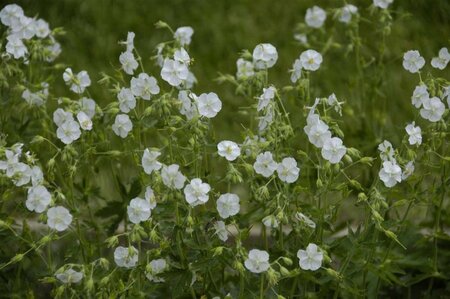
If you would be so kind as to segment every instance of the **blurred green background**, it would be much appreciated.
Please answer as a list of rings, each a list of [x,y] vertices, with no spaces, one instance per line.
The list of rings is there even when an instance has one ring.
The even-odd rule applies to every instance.
[[[361,23],[362,43],[376,44],[380,36],[377,27],[364,19],[374,19],[369,10],[372,0],[356,1],[257,0],[164,0],[91,0],[87,1],[67,0],[21,0],[15,2],[23,7],[28,16],[38,15],[50,23],[51,28],[64,27],[67,33],[60,41],[63,51],[58,61],[68,64],[76,71],[86,68],[94,82],[100,78],[99,71],[110,73],[119,66],[118,57],[123,48],[117,41],[125,39],[128,31],[134,31],[136,35],[135,43],[147,67],[154,76],[159,77],[159,71],[149,59],[154,53],[155,45],[170,38],[169,32],[155,29],[154,24],[159,20],[165,21],[174,28],[189,25],[195,29],[190,51],[195,63],[192,69],[199,81],[194,91],[198,93],[213,91],[217,93],[224,103],[224,109],[214,121],[221,126],[220,137],[230,138],[239,133],[242,128],[235,112],[239,106],[248,106],[253,100],[235,96],[233,87],[228,84],[221,85],[214,81],[219,72],[235,74],[236,68],[235,62],[243,49],[253,50],[255,45],[262,42],[270,42],[278,48],[279,59],[275,67],[270,70],[270,80],[277,86],[290,84],[288,71],[294,61],[305,48],[293,40],[294,29],[299,22],[303,22],[306,9],[316,4],[326,9],[342,7],[346,3],[352,3],[358,6],[363,19]],[[431,69],[434,75],[448,78],[449,70],[442,71],[432,70],[429,63],[432,57],[436,56],[441,47],[449,46],[450,28],[450,0],[395,0],[391,7],[395,10],[392,31],[387,41],[385,56],[386,67],[379,91],[375,94],[368,94],[377,106],[394,113],[387,117],[383,116],[376,120],[381,131],[373,132],[366,136],[368,128],[362,128],[364,124],[343,124],[343,130],[348,136],[346,143],[356,147],[366,143],[365,138],[377,139],[386,138],[397,142],[402,136],[405,123],[413,119],[413,110],[410,99],[414,87],[418,82],[418,77],[408,73],[401,66],[402,55],[407,50],[418,49],[427,61],[424,74]],[[312,79],[314,87],[313,97],[319,96],[326,97],[334,91],[339,99],[346,99],[349,107],[362,107],[363,111],[349,111],[356,114],[367,112],[364,105],[370,99],[356,98],[352,90],[354,83],[347,80],[348,74],[355,71],[354,54],[345,55],[345,48],[334,49],[326,54],[320,71],[315,73]],[[339,23],[328,13],[326,33],[317,33],[325,39],[331,30],[337,30],[342,36],[342,44],[350,42],[345,37],[345,25]],[[114,100],[100,85],[94,85],[90,90],[94,98],[101,104]],[[53,84],[60,87],[61,96],[70,94],[63,86],[62,78],[57,78]],[[369,60],[376,50],[362,47],[363,54]],[[393,126],[397,128],[386,133],[382,129]],[[4,4],[14,2],[5,0]],[[370,68],[365,74],[370,75]]]

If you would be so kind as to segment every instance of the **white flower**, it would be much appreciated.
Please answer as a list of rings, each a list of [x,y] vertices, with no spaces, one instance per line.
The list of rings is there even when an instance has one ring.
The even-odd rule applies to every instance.
[[[142,158],[141,163],[145,173],[150,174],[154,171],[161,169],[162,165],[161,163],[157,161],[157,158],[162,154],[158,151],[150,151],[149,149],[145,149]]]
[[[22,98],[30,105],[42,106],[45,103],[44,96],[41,92],[32,93],[29,89],[25,89],[22,93]]]
[[[279,222],[274,215],[270,215],[263,218],[262,221],[264,225],[265,226],[269,228],[278,228],[279,224]]]
[[[420,114],[423,118],[428,120],[431,122],[436,122],[440,120],[445,111],[445,106],[442,102],[438,97],[432,97],[434,98],[427,99],[423,101],[423,106],[421,110],[420,109]]]
[[[308,42],[308,39],[306,34],[298,33],[296,34],[294,34],[294,39],[300,43],[301,44],[306,46]]]
[[[378,149],[380,152],[380,158],[384,161],[391,161],[395,160],[394,157],[394,149],[392,145],[389,141],[385,140],[380,144],[379,143]]]
[[[135,58],[133,53],[129,51],[124,51],[126,52],[121,53],[119,57],[119,60],[122,66],[123,71],[127,74],[132,75],[133,75],[135,69],[136,70],[138,67],[138,63],[136,59]]]
[[[244,60],[243,58],[239,58],[236,63],[237,67],[237,71],[236,76],[237,79],[243,79],[251,77],[254,75],[254,68],[253,64],[249,61]]]
[[[252,249],[249,253],[248,257],[245,261],[245,267],[250,271],[254,273],[260,273],[264,272],[268,270],[270,266],[269,261],[269,256],[268,252],[261,250],[256,249]]]
[[[182,63],[186,65],[189,65],[191,61],[190,57],[188,53],[184,48],[179,48],[181,49],[177,49],[174,53],[174,60]]]
[[[281,163],[278,164],[277,169],[278,176],[280,180],[287,183],[291,183],[295,182],[298,178],[300,170],[297,166],[297,163],[295,159],[291,157],[288,157],[283,159]]]
[[[208,118],[212,118],[215,117],[222,107],[222,103],[216,93],[212,92],[208,93],[208,94],[204,93],[199,96],[197,100],[198,110],[199,114]]]
[[[272,123],[273,119],[273,108],[271,109],[267,109],[266,114],[261,118],[260,119],[258,125],[258,129],[260,133],[267,129],[268,126]]]
[[[336,95],[333,92],[327,99],[327,103],[329,106],[334,107],[334,110],[342,116],[342,109],[341,105],[345,102],[339,102],[337,99]]]
[[[444,100],[447,96],[447,103],[450,110],[450,85],[446,87],[444,87],[442,98]]]
[[[228,238],[228,231],[227,231],[225,223],[222,221],[217,221],[214,223],[215,233],[218,237],[218,238],[224,242],[226,242]]]
[[[179,165],[175,164],[173,164],[169,166],[163,166],[161,173],[161,175],[164,185],[165,185],[170,188],[178,189],[182,189],[184,185],[186,178],[179,170]]]
[[[63,78],[66,84],[66,85],[70,85],[70,90],[78,94],[80,94],[84,92],[85,88],[90,86],[91,82],[90,78],[87,72],[85,71],[81,71],[77,74],[76,75],[73,73],[71,68],[67,68],[64,72],[63,74]]]
[[[58,280],[65,284],[79,283],[83,277],[83,273],[82,272],[78,272],[70,268],[61,273],[58,273],[55,275]]]
[[[394,0],[373,0],[373,3],[374,5],[383,9],[385,9],[392,3],[393,3]]]
[[[318,28],[322,27],[326,19],[326,12],[321,8],[317,6],[313,6],[312,8],[308,8],[306,12],[305,19],[306,24],[310,27],[314,28]]]
[[[23,9],[19,6],[15,4],[9,4],[4,7],[0,12],[0,20],[4,25],[9,27],[13,26],[13,24],[18,22],[19,18],[24,15]]]
[[[43,173],[40,167],[38,166],[33,166],[31,169],[30,177],[31,175],[32,186],[35,187],[40,185],[43,183],[44,179]]]
[[[240,209],[239,199],[238,195],[230,193],[220,195],[217,201],[216,205],[220,216],[224,219],[229,218],[227,217],[233,216],[239,213]]]
[[[49,25],[46,21],[42,19],[39,19],[34,22],[35,35],[40,38],[44,38],[48,36],[50,34],[50,30]]]
[[[96,104],[94,100],[89,98],[84,97],[80,99],[79,106],[80,112],[83,112],[91,119],[95,116]]]
[[[450,60],[450,54],[447,48],[441,48],[439,52],[438,57],[434,57],[431,61],[431,65],[435,68],[442,70],[445,69]]]
[[[188,26],[184,26],[186,27],[181,27],[177,28],[174,34],[174,38],[179,41],[182,46],[187,45],[189,45],[191,42],[191,38],[194,32],[193,28]]]
[[[303,52],[302,52],[300,56],[300,59],[303,69],[311,71],[315,71],[318,70],[323,60],[322,55],[318,52],[314,50],[307,50]]]
[[[351,4],[347,4],[342,8],[340,12],[339,21],[343,23],[349,23],[351,20],[353,14],[357,14],[358,10],[359,9],[355,6]]]
[[[425,100],[429,99],[429,93],[428,93],[426,85],[421,84],[421,85],[416,86],[414,91],[412,97],[411,96],[412,103],[416,108],[420,108]]]
[[[192,206],[196,206],[201,204],[205,204],[209,199],[209,195],[208,194],[211,189],[210,185],[206,183],[203,183],[201,179],[197,178],[193,179],[192,179],[190,183],[185,186],[184,190],[185,198],[188,203]]]
[[[229,161],[233,161],[238,157],[240,156],[241,152],[239,146],[234,142],[226,140],[219,142],[217,146],[219,156],[224,157]]]
[[[49,191],[43,186],[35,186],[37,187],[32,187],[28,189],[28,193],[26,203],[27,210],[34,211],[37,213],[41,213],[46,210],[47,207],[50,203],[51,199],[51,195]]]
[[[77,119],[81,128],[84,130],[91,130],[93,125],[92,120],[83,112],[79,112],[77,115]]]
[[[320,148],[322,147],[325,141],[331,138],[331,133],[327,124],[322,121],[317,114],[310,114],[307,119],[307,124],[304,128],[304,130],[307,135],[310,142],[317,147]]]
[[[131,89],[127,88],[121,88],[117,96],[117,98],[119,102],[119,107],[122,112],[127,113],[136,107],[136,100]]]
[[[198,111],[196,103],[197,96],[196,95],[185,90],[183,90],[179,92],[178,97],[181,103],[180,112],[183,116],[184,114],[188,120],[190,120],[199,113],[198,112]]]
[[[9,150],[5,150],[5,152],[6,160],[1,160],[0,163],[0,170],[5,170],[6,172],[7,177],[12,177],[14,173],[14,168],[17,163],[19,163],[19,160],[20,154],[18,154],[13,151]]]
[[[302,65],[302,63],[300,59],[296,59],[293,65],[292,69],[291,78],[290,78],[292,83],[296,83],[301,77]]]
[[[420,145],[422,142],[421,128],[418,126],[416,128],[415,123],[416,122],[413,122],[409,124],[404,128],[409,136],[409,138],[408,140],[410,145],[416,145],[414,144]]]
[[[256,157],[256,161],[253,165],[253,167],[256,173],[260,174],[267,178],[271,176],[277,168],[278,166],[276,162],[273,159],[272,153],[268,151],[265,152],[260,154]]]
[[[115,122],[112,126],[112,129],[116,135],[121,137],[122,138],[126,138],[128,134],[132,129],[133,125],[128,115],[124,114],[120,114],[115,117]]]
[[[264,69],[271,68],[276,62],[278,58],[278,54],[276,48],[272,45],[268,43],[264,43],[256,46],[253,52],[253,60],[254,64],[257,69]]]
[[[7,37],[6,52],[12,55],[15,59],[24,58],[28,51],[26,47],[20,38],[15,35],[11,35]]]
[[[133,32],[128,32],[127,35],[127,39],[125,43],[126,47],[126,51],[128,52],[132,52],[134,49],[134,43],[135,33]]]
[[[186,89],[190,89],[193,88],[194,84],[198,83],[197,82],[197,80],[194,74],[190,71],[188,73],[187,79],[183,81],[183,84]]]
[[[151,212],[150,203],[146,200],[138,197],[131,200],[127,208],[127,211],[128,217],[132,223],[137,224],[141,222],[146,221],[150,218]]]
[[[34,31],[36,30],[35,25],[35,20],[32,18],[23,15],[18,18],[17,22],[14,22],[11,27],[12,31],[12,33],[22,39],[28,40],[34,37],[36,32]]]
[[[62,52],[60,43],[56,42],[50,35],[52,42],[51,44],[46,46],[45,48],[47,52],[47,56],[45,58],[46,61],[49,62],[53,62],[61,53]]]
[[[19,187],[28,184],[30,180],[31,176],[31,169],[27,164],[20,162],[19,163],[13,164],[12,167],[11,172],[12,170],[11,176],[13,181],[15,185]]]
[[[139,97],[140,97],[145,100],[150,100],[151,96],[154,95],[159,94],[160,90],[159,86],[157,84],[157,80],[152,76],[147,75],[149,74],[144,73],[140,73],[138,77],[137,78],[133,77],[131,80],[131,90],[134,96]]]
[[[297,212],[295,215],[295,218],[299,221],[305,224],[311,228],[314,229],[316,228],[316,223],[313,221],[308,217],[302,213],[301,212]]]
[[[147,201],[149,202],[150,208],[150,209],[154,209],[155,208],[157,204],[156,201],[156,197],[155,197],[153,189],[149,186],[147,188],[146,186],[146,191],[144,196]]]
[[[71,120],[67,120],[57,128],[57,136],[63,143],[67,144],[71,144],[71,143],[79,138],[81,134],[80,127],[78,123],[78,122]]]
[[[189,74],[189,71],[187,66],[181,62],[166,58],[164,61],[163,66],[161,71],[161,75],[162,79],[169,83],[172,86],[178,86],[183,83],[183,81],[187,79]]]
[[[321,267],[323,259],[323,253],[318,247],[316,244],[311,243],[307,246],[306,250],[298,250],[297,255],[299,259],[299,265],[301,269],[306,270],[316,271],[317,270]]]
[[[60,126],[64,123],[70,121],[74,121],[74,119],[72,113],[64,111],[63,109],[59,108],[53,112],[53,120],[55,124],[59,127]]]
[[[69,211],[65,208],[61,206],[51,207],[47,212],[47,223],[49,227],[58,231],[63,231],[67,229],[71,223],[72,221],[72,216]]]
[[[379,176],[380,178],[384,183],[386,187],[392,187],[401,182],[402,172],[400,166],[397,165],[395,160],[391,161],[387,161],[383,162],[383,166],[379,172]]]
[[[401,179],[403,180],[407,180],[406,179],[413,174],[415,168],[414,165],[414,161],[410,161],[405,165],[404,169],[405,168],[403,172],[402,171],[402,175]]]
[[[261,111],[262,110],[269,105],[270,101],[275,97],[276,90],[275,87],[271,86],[267,88],[263,88],[263,93],[258,97],[259,101],[258,104],[257,111]]]
[[[157,283],[166,281],[163,279],[165,278],[158,277],[158,275],[164,273],[168,267],[167,263],[165,259],[155,259],[157,260],[153,260],[148,264],[147,268],[146,277],[151,281]]]
[[[138,255],[139,255],[138,251],[134,246],[126,247],[119,246],[115,249],[114,254],[114,259],[117,266],[127,268],[131,268],[135,267],[135,266],[138,261]]]
[[[346,148],[343,144],[343,143],[341,139],[337,137],[333,137],[326,140],[323,145],[321,152],[322,153],[322,157],[330,162],[330,163],[335,164],[339,163],[343,157],[346,153]]]
[[[403,60],[403,67],[407,70],[412,73],[417,73],[425,64],[425,60],[422,56],[421,58],[419,51],[415,50],[411,50],[404,53]]]

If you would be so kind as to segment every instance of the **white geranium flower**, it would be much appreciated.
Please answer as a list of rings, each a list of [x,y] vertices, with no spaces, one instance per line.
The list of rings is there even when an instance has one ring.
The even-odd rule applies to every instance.
[[[17,163],[12,165],[12,169],[11,170],[12,172],[10,177],[12,178],[14,184],[19,187],[25,185],[29,183],[31,178],[31,169],[27,164],[20,162]]]
[[[174,55],[174,60],[182,63],[186,65],[189,65],[191,61],[190,57],[188,53],[184,48],[180,48],[180,49],[175,50]]]
[[[445,69],[450,60],[450,54],[447,48],[443,47],[445,48],[441,48],[439,52],[438,57],[434,57],[431,62],[431,65],[435,68],[442,70]]]
[[[253,249],[249,251],[249,253],[248,257],[245,261],[245,267],[250,271],[254,273],[259,273],[266,272],[269,268],[270,267],[269,260],[269,253],[265,251],[256,249]]]
[[[278,176],[280,180],[287,183],[291,183],[295,182],[298,178],[300,170],[297,166],[297,163],[295,159],[291,157],[288,157],[283,159],[281,163],[278,164],[277,169]]]
[[[53,112],[53,120],[55,124],[59,127],[60,126],[64,123],[70,121],[74,121],[74,118],[72,113],[64,111],[63,109],[59,108]]]
[[[193,28],[188,26],[183,26],[185,27],[181,27],[177,28],[174,34],[174,38],[179,41],[182,46],[189,45],[191,42],[191,38],[194,32]]]
[[[135,58],[133,53],[129,51],[124,51],[126,52],[121,53],[119,57],[119,60],[121,64],[122,68],[125,73],[129,75],[133,75],[135,70],[138,68],[138,63],[136,59]]]
[[[258,97],[259,101],[258,104],[257,111],[261,111],[262,110],[269,105],[270,101],[275,97],[276,91],[275,87],[271,86],[267,88],[263,88],[263,93]]]
[[[134,49],[134,43],[135,33],[133,32],[128,32],[127,35],[127,40],[125,41],[126,49],[127,52],[132,52]]]
[[[39,38],[45,38],[49,35],[51,31],[50,30],[49,25],[46,21],[42,19],[39,19],[34,22],[35,31],[35,35]]]
[[[168,266],[166,260],[161,258],[161,259],[152,260],[148,265],[146,275],[147,279],[153,282],[157,283],[164,282],[164,278],[158,277],[158,275],[163,273],[167,270]]]
[[[139,97],[145,100],[150,100],[152,95],[156,95],[159,94],[160,90],[159,86],[158,86],[156,78],[145,73],[140,73],[137,78],[133,77],[131,80],[131,90],[134,96]]]
[[[57,136],[63,143],[67,144],[71,144],[71,143],[79,138],[81,134],[80,127],[77,121],[69,120],[60,125],[57,130]]]
[[[409,138],[408,140],[410,145],[416,145],[414,144],[420,145],[422,142],[421,128],[419,126],[415,126],[415,122],[413,122],[409,124],[404,128],[409,136]]]
[[[183,63],[170,59],[166,58],[164,61],[163,66],[161,71],[161,75],[162,79],[169,83],[171,86],[175,86],[176,87],[183,83],[183,81],[187,80],[189,73],[188,67]]]
[[[237,67],[237,71],[236,76],[237,79],[245,79],[251,77],[255,74],[254,72],[254,68],[253,63],[242,58],[239,58],[236,63]]]
[[[308,217],[302,213],[301,212],[297,212],[295,215],[295,218],[299,221],[305,224],[309,227],[313,229],[315,229],[317,224]]]
[[[163,166],[161,173],[161,175],[164,185],[165,185],[170,188],[177,189],[182,189],[184,185],[186,178],[179,170],[179,165],[175,164],[174,164],[167,166]]]
[[[411,96],[412,103],[416,108],[420,108],[425,100],[428,99],[429,99],[429,93],[428,93],[426,85],[421,84],[421,85],[416,86],[414,91],[412,97]]]
[[[379,143],[378,149],[380,152],[380,157],[382,160],[383,161],[391,161],[395,160],[394,157],[394,153],[395,153],[394,149],[392,145],[389,141],[385,140],[380,144]]]
[[[81,129],[86,130],[91,130],[93,126],[92,120],[83,112],[79,112],[77,115],[77,119],[81,128]]]
[[[226,140],[219,142],[217,146],[219,156],[224,157],[229,161],[233,161],[237,159],[236,158],[240,156],[241,152],[239,146],[234,142]]]
[[[414,165],[414,161],[410,161],[405,165],[404,170],[402,173],[402,175],[401,179],[404,180],[405,180],[413,174],[415,168]]]
[[[118,114],[115,119],[115,123],[112,125],[112,129],[116,135],[121,137],[122,138],[126,138],[128,134],[132,129],[133,125],[128,115],[124,114]]]
[[[307,50],[303,52],[302,52],[300,56],[300,59],[303,69],[311,71],[315,71],[318,70],[323,60],[322,55],[318,52],[314,50]]]
[[[0,163],[0,170],[2,170],[6,171],[7,178],[8,177],[12,177],[14,173],[15,166],[19,163],[19,160],[20,154],[16,153],[13,151],[9,150],[5,150],[5,152],[6,160],[1,160]]]
[[[323,259],[323,253],[318,247],[316,244],[311,243],[307,246],[306,250],[301,250],[301,249],[297,252],[297,256],[299,259],[299,265],[301,269],[306,270],[316,271],[317,270],[321,267]]]
[[[260,119],[258,125],[258,129],[260,133],[264,132],[269,126],[273,121],[273,108],[271,109],[267,109],[266,114],[262,117]]]
[[[290,78],[292,83],[296,83],[301,77],[301,73],[302,69],[303,68],[302,63],[300,59],[296,59],[293,65],[291,72],[291,78]]]
[[[44,59],[48,62],[52,62],[60,55],[62,51],[60,43],[56,42],[50,35],[51,43],[51,44],[46,46],[45,48],[47,52],[47,56]]]
[[[373,4],[377,7],[384,9],[388,8],[389,5],[392,4],[394,0],[373,0]]]
[[[95,116],[96,104],[94,100],[89,98],[84,97],[80,99],[79,106],[80,112],[83,112],[91,119]]]
[[[156,201],[156,197],[153,190],[149,185],[147,188],[146,186],[146,191],[144,196],[147,201],[149,202],[150,208],[150,209],[154,209],[155,208],[157,204]]]
[[[407,70],[412,73],[416,73],[420,71],[420,70],[425,64],[425,59],[421,56],[420,55],[419,51],[415,50],[411,50],[404,53],[403,60],[403,67]]]
[[[23,15],[18,18],[17,22],[13,23],[11,27],[12,34],[22,39],[28,40],[34,37],[36,33],[35,22],[36,21],[32,18]]]
[[[117,96],[117,98],[119,102],[119,107],[122,112],[127,113],[136,107],[136,100],[131,89],[122,87]]]
[[[23,58],[27,55],[28,51],[22,40],[17,36],[15,35],[11,35],[7,37],[7,41],[6,46],[5,48],[7,53],[11,54],[14,58],[15,59]]]
[[[216,93],[212,92],[208,93],[209,94],[204,93],[199,96],[197,100],[198,111],[200,115],[205,116],[203,117],[211,118],[215,117],[222,107],[222,103]]]
[[[43,186],[37,186],[29,188],[26,203],[27,210],[34,211],[37,213],[41,213],[46,210],[47,206],[50,204],[51,200],[51,195],[49,191]]]
[[[239,199],[238,195],[230,193],[220,195],[217,201],[216,205],[220,216],[224,219],[229,218],[227,217],[233,216],[239,213],[240,209]]]
[[[380,178],[384,183],[386,187],[392,187],[401,182],[402,172],[400,166],[398,166],[395,160],[391,161],[387,161],[383,162],[383,166],[379,172],[379,176]]]
[[[70,85],[70,90],[78,94],[80,94],[84,92],[86,87],[89,87],[91,83],[90,77],[86,71],[81,71],[77,74],[76,75],[72,72],[71,68],[67,68],[63,74],[63,78],[66,84],[66,85]]]
[[[198,110],[196,102],[197,97],[196,95],[185,90],[183,90],[179,92],[178,97],[181,103],[180,112],[183,116],[184,114],[188,120],[190,120],[196,116],[197,114],[198,116]]]
[[[63,231],[67,229],[71,223],[73,218],[69,211],[65,208],[61,206],[57,206],[49,209],[48,208],[47,215],[47,224],[49,227],[58,231]]]
[[[317,147],[320,148],[322,147],[325,141],[331,138],[331,133],[327,124],[320,120],[319,115],[315,114],[310,114],[307,119],[307,124],[304,128],[304,130],[307,135],[310,142]]]
[[[141,222],[146,221],[150,218],[151,214],[151,212],[150,203],[146,200],[138,197],[131,200],[127,208],[127,211],[128,217],[132,223],[137,224]]]
[[[346,148],[343,144],[342,140],[341,139],[337,137],[332,137],[334,138],[327,139],[324,143],[321,151],[322,155],[322,157],[330,162],[330,163],[335,164],[339,163],[343,157],[346,153]]]
[[[24,14],[23,10],[19,5],[15,4],[9,4],[4,7],[0,12],[0,22],[6,26],[11,27],[16,23],[18,22],[19,18],[23,16]]]
[[[272,45],[268,43],[264,43],[256,46],[253,52],[253,62],[256,68],[259,69],[264,69],[271,68],[276,62],[278,58],[278,54],[276,48]]]
[[[332,107],[334,107],[334,109],[341,117],[342,115],[342,107],[341,105],[345,102],[339,102],[335,94],[333,92],[327,99],[327,104]]]
[[[274,229],[279,227],[279,222],[276,218],[275,216],[271,215],[264,217],[262,220],[263,225],[269,228],[274,228]]]
[[[22,98],[30,105],[42,106],[45,102],[45,98],[47,98],[40,92],[32,93],[29,89],[25,89],[22,93]]]
[[[444,88],[442,97],[443,101],[446,97],[447,99],[447,103],[450,110],[450,85],[445,87]]]
[[[43,173],[40,167],[38,166],[33,166],[31,169],[31,176],[32,186],[35,187],[43,184],[44,178]]]
[[[308,8],[306,12],[305,19],[306,24],[310,27],[315,28],[321,28],[323,25],[326,19],[326,11],[321,8],[317,6],[313,6],[312,8]]]
[[[138,262],[138,257],[139,253],[137,249],[133,246],[127,247],[118,246],[115,250],[114,253],[114,260],[118,267],[131,268],[135,267],[137,262]]]
[[[150,174],[154,171],[161,169],[162,165],[161,163],[157,161],[158,157],[162,154],[158,151],[150,151],[149,149],[145,149],[142,158],[141,163],[145,173]]]
[[[70,269],[65,270],[64,272],[58,273],[55,275],[58,280],[65,284],[79,283],[82,279],[83,278],[83,274],[82,272],[78,272],[70,268]]]
[[[351,19],[352,19],[352,15],[357,14],[358,10],[359,9],[355,6],[351,4],[347,4],[341,9],[339,17],[339,21],[346,24],[350,23]]]
[[[253,167],[256,173],[260,174],[266,178],[271,176],[274,172],[277,169],[278,165],[273,159],[272,153],[268,151],[265,152],[260,154],[256,157],[256,161],[253,165]]]
[[[445,106],[442,102],[438,97],[432,97],[434,98],[427,99],[423,101],[423,106],[421,110],[420,109],[420,114],[423,118],[428,120],[431,122],[435,122],[440,121],[445,111]]]
[[[211,189],[210,185],[206,183],[203,183],[201,179],[197,178],[193,179],[192,179],[190,183],[185,186],[184,190],[185,198],[188,203],[192,206],[196,206],[201,204],[205,204],[209,199],[209,195],[208,194]]]
[[[218,237],[218,238],[224,242],[226,242],[228,239],[228,231],[227,231],[225,223],[222,221],[217,221],[214,223],[215,233]]]

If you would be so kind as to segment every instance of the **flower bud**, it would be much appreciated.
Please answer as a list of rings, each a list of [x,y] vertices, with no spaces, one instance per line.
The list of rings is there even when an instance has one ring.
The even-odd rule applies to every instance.
[[[287,257],[283,257],[281,258],[285,264],[289,266],[293,264],[293,263],[292,259],[291,259]]]
[[[267,276],[269,285],[273,286],[277,284],[281,275],[273,269],[271,268],[269,268],[267,272]]]
[[[367,201],[368,198],[366,194],[362,192],[361,191],[358,195],[358,204],[359,202],[363,202]]]
[[[11,263],[13,264],[19,262],[24,258],[24,254],[17,254],[11,259]]]
[[[214,257],[220,255],[222,255],[224,247],[223,246],[219,246],[213,249],[213,255]]]
[[[372,164],[375,159],[371,157],[364,157],[360,159],[360,162],[363,164],[367,165],[372,166]]]
[[[107,246],[110,247],[114,247],[118,245],[119,241],[118,242],[118,238],[117,236],[113,236],[111,237],[106,239]]]
[[[282,276],[288,276],[290,273],[288,269],[282,266],[280,266],[280,272]]]
[[[235,268],[238,272],[243,273],[245,272],[245,269],[243,265],[240,261],[236,260],[233,265],[234,266],[234,270]]]

